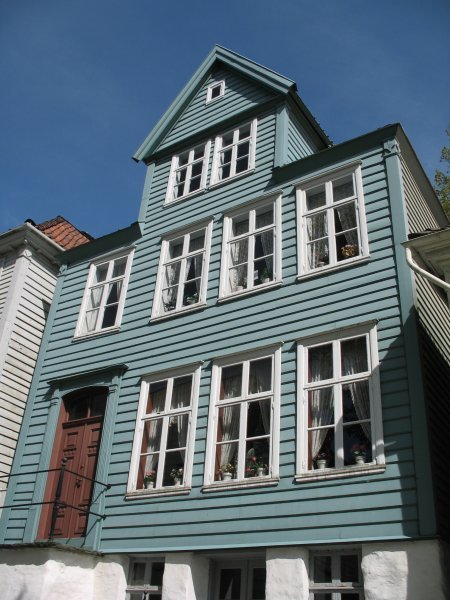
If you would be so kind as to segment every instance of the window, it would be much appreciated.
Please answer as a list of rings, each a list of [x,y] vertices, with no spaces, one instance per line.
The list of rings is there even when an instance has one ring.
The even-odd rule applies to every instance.
[[[279,375],[280,347],[254,353],[232,360],[219,361],[213,365],[212,395],[210,411],[209,436],[206,470],[206,484],[264,481],[265,478],[277,476],[278,472],[279,388]]]
[[[160,600],[162,596],[162,591],[164,568],[164,561],[153,560],[148,558],[133,558],[130,562],[128,582],[127,589],[126,600]]]
[[[119,327],[123,311],[127,287],[131,266],[133,251],[127,251],[127,253],[117,255],[113,257],[97,261],[91,265],[75,335],[80,336],[92,334],[97,332],[110,330]]]
[[[360,567],[360,558],[357,553],[348,551],[348,553],[322,553],[312,555],[310,570],[310,600],[364,600],[362,579]]]
[[[212,101],[217,100],[224,95],[225,91],[225,82],[223,79],[222,81],[216,82],[209,85],[207,89],[206,103],[214,102]]]
[[[241,560],[237,561],[225,561],[218,564],[213,571],[213,600],[265,600],[266,569],[264,561],[250,560]]]
[[[250,208],[242,208],[225,217],[224,224],[224,242],[222,264],[221,297],[240,292],[257,288],[281,280],[281,196],[263,201]]]
[[[301,402],[303,409],[299,410],[299,429],[302,438],[300,442],[300,471],[320,470],[325,474],[330,469],[350,469],[370,463],[384,464],[382,434],[376,332],[374,327],[362,326],[348,331],[336,340],[324,335],[299,344],[299,361],[300,378],[303,383]]]
[[[170,376],[149,376],[142,381],[138,416],[134,442],[132,463],[130,471],[129,491],[144,490],[151,493],[168,487],[172,491],[190,485],[200,368],[193,368],[175,370]]]
[[[299,258],[300,274],[332,267],[336,267],[368,256],[368,245],[362,187],[361,170],[359,166],[350,170],[341,171],[331,177],[319,179],[297,188],[298,212],[301,216]]]
[[[213,184],[246,172],[254,168],[255,160],[255,152],[257,120],[255,119],[250,123],[248,123],[234,130],[217,137],[215,141],[215,147],[211,183]]]
[[[206,182],[207,168],[209,160],[210,148],[210,142],[199,145],[190,150],[173,157],[172,161],[166,198],[166,202],[169,203],[194,193],[205,188]]]
[[[175,233],[162,241],[161,257],[154,300],[152,318],[168,315],[195,307],[205,303],[206,297],[208,272],[212,225],[212,221],[207,224],[199,225],[193,230]]]

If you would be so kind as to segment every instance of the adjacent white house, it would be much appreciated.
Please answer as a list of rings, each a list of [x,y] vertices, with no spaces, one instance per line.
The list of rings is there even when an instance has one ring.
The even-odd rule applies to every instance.
[[[22,419],[50,304],[54,293],[59,267],[57,257],[62,251],[90,241],[91,236],[81,232],[61,216],[37,225],[30,220],[0,235],[0,512],[7,486],[7,481],[11,468]]]

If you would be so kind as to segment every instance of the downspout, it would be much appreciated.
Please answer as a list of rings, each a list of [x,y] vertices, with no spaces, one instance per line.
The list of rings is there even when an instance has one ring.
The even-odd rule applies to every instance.
[[[436,285],[441,287],[448,293],[450,293],[450,284],[431,274],[417,265],[414,261],[412,257],[411,248],[405,248],[406,252],[406,261],[409,266],[417,273],[430,281]]]

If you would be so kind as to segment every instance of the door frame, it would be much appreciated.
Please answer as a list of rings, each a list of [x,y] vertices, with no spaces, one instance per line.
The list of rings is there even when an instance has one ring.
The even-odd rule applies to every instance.
[[[49,387],[44,397],[48,407],[46,424],[38,468],[41,472],[49,469],[52,458],[52,453],[60,417],[62,398],[66,395],[82,388],[93,387],[107,387],[109,391],[104,418],[102,435],[97,463],[96,478],[100,481],[107,483],[113,435],[122,378],[128,368],[127,364],[121,363],[101,368],[56,378],[48,381]],[[37,474],[33,494],[32,501],[37,506],[32,506],[28,512],[23,541],[31,543],[41,540],[38,536],[42,509],[47,482],[48,472],[42,472]],[[98,548],[100,539],[102,520],[90,514],[85,538],[74,538],[70,540],[70,545],[94,550]],[[93,492],[94,501],[91,505],[91,510],[100,514],[104,513],[106,487],[94,483]]]

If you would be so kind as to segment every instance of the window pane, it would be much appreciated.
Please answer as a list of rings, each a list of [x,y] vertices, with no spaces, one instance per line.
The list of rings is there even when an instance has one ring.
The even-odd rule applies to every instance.
[[[327,216],[325,212],[317,213],[306,218],[306,224],[307,238],[308,242],[324,238],[328,235],[328,231]]]
[[[360,252],[358,241],[357,230],[349,231],[343,234],[336,236],[336,252],[337,260],[340,261],[346,260],[354,257],[359,256]]]
[[[309,431],[308,437],[309,453],[309,469],[316,468],[314,469],[332,468],[335,466],[334,433],[334,428],[328,428]]]
[[[250,362],[249,379],[249,392],[250,394],[270,391],[272,387],[272,357],[266,358]]]
[[[222,136],[222,147],[225,147],[233,143],[233,140],[234,132],[230,132]]]
[[[170,264],[166,266],[165,273],[165,287],[173,286],[179,282],[179,278],[181,265],[181,261],[177,261],[176,263]]]
[[[238,460],[238,442],[234,442],[232,443],[225,443],[217,445],[216,452],[215,481],[235,479],[236,467]]]
[[[239,291],[247,288],[247,265],[236,267],[229,270],[229,284],[231,292]]]
[[[332,594],[330,593],[314,593],[313,595],[313,599],[316,600],[332,600]]]
[[[200,145],[202,146],[197,146],[194,150],[194,154],[193,159],[196,160],[203,158],[205,150],[205,145]]]
[[[366,335],[362,337],[354,338],[347,340],[341,342],[341,365],[342,375],[353,375],[351,374],[366,372],[368,367]]]
[[[110,304],[117,303],[119,300],[122,288],[122,281],[120,280],[109,285],[108,293],[107,297],[106,304]]]
[[[266,596],[265,595],[266,573],[266,568],[254,568],[252,575],[252,600],[264,600]]]
[[[273,257],[268,257],[254,262],[254,285],[258,285],[272,281],[274,276],[273,271]]]
[[[267,255],[273,255],[273,230],[270,230],[254,236],[254,253],[255,259],[257,259]]]
[[[90,416],[96,416],[103,415],[105,411],[106,403],[106,396],[103,394],[99,394],[101,395],[97,395],[92,398],[91,405]]]
[[[316,427],[334,424],[334,413],[333,390],[332,386],[331,387],[315,390],[308,392],[309,418],[310,427]]]
[[[238,158],[236,162],[236,173],[241,173],[249,169],[249,157],[248,155],[242,158]]]
[[[220,399],[226,399],[242,396],[242,364],[241,364],[231,366],[222,368]]]
[[[190,252],[188,253],[202,249],[203,249],[205,240],[205,229],[195,232],[190,235],[189,246],[188,252]]]
[[[231,265],[234,266],[239,264],[246,263],[248,259],[248,239],[244,239],[230,244],[230,249]]]
[[[190,279],[200,278],[202,274],[203,254],[201,254],[188,258],[186,262],[186,280],[192,280]]]
[[[270,461],[270,445],[269,438],[262,438],[258,439],[250,440],[246,442],[246,453],[245,476],[246,478],[264,476],[268,474],[268,469]]]
[[[188,425],[189,423],[189,415],[185,413],[180,415],[170,417],[169,419],[167,439],[167,449],[174,449],[186,447]]]
[[[98,265],[95,270],[95,274],[94,283],[99,283],[105,281],[107,276],[108,269],[109,263],[106,264]]]
[[[232,218],[232,234],[234,237],[249,232],[249,219],[248,214],[244,214],[246,215],[242,215]]]
[[[214,99],[220,96],[221,90],[221,86],[220,84],[211,88],[210,93],[211,100],[212,99]]]
[[[326,556],[314,556],[314,583],[331,583],[332,579],[332,565],[331,556],[324,555]]]
[[[351,424],[343,426],[344,454],[344,464],[347,465],[363,464],[372,461],[372,451],[370,439],[371,431],[370,422],[360,424]]]
[[[251,125],[249,124],[246,125],[239,128],[239,140],[242,140],[250,136],[251,129]]]
[[[346,582],[359,583],[359,557],[356,555],[340,555],[341,582]]]
[[[171,406],[171,410],[190,406],[191,400],[192,378],[191,374],[190,376],[180,377],[175,379],[173,384],[173,388]]]
[[[90,290],[88,306],[88,310],[90,310],[94,308],[98,308],[100,304],[103,290],[105,289],[105,285],[100,287],[94,288]]]
[[[237,150],[237,158],[240,159],[240,158],[248,156],[249,152],[249,140],[238,145]]]
[[[162,427],[162,422],[163,422],[161,418],[154,419],[145,421],[144,426],[141,449],[141,453],[149,453],[159,451],[160,447],[160,443]]]
[[[308,349],[308,382],[314,382],[332,378],[333,374],[332,344],[329,344]]]
[[[238,568],[234,569],[221,569],[219,587],[219,600],[241,600],[241,570]]]
[[[325,266],[329,264],[329,253],[328,240],[321,240],[321,241],[308,244],[307,249],[308,268],[311,269],[317,268]]]
[[[165,566],[164,562],[153,562],[152,565],[150,584],[153,585],[158,586],[162,586],[164,570],[164,566]]]
[[[95,330],[96,323],[99,311],[97,308],[96,310],[92,311],[86,313],[85,318],[83,330],[85,332],[90,332]]]
[[[163,486],[183,485],[184,481],[185,453],[184,449],[179,451],[171,452],[166,452],[165,457],[165,463],[163,477]]]
[[[170,241],[169,244],[169,255],[170,259],[176,258],[182,255],[183,249],[183,244],[184,238],[178,238],[178,239]]]
[[[145,576],[146,566],[146,562],[133,562],[131,570],[130,584],[135,586],[139,585],[141,586],[146,584]]]
[[[343,385],[342,389],[343,411],[343,423],[366,420],[370,419],[370,405],[369,386],[368,381],[361,381]]]
[[[267,206],[260,208],[256,209],[255,222],[255,228],[258,229],[270,225],[274,223],[273,209],[273,205],[269,205],[271,206]]]
[[[149,389],[146,410],[146,414],[153,414],[163,412],[165,409],[165,402],[167,390],[167,380],[157,382],[150,384]]]
[[[354,196],[353,174],[351,174],[341,178],[337,179],[332,182],[333,190],[333,199],[335,202],[349,197]]]
[[[118,308],[118,304],[112,304],[114,305],[106,306],[106,309],[105,307],[101,328],[105,328],[114,326],[115,324]]]
[[[183,306],[196,305],[199,301],[199,292],[201,285],[201,279],[196,279],[189,281],[185,284],[184,288],[183,297]]]
[[[68,414],[67,418],[69,422],[70,421],[87,418],[88,414],[88,406],[89,402],[88,398],[82,398],[80,399],[71,401],[68,408]]]
[[[308,211],[315,209],[321,206],[325,205],[326,201],[325,191],[325,187],[323,184],[321,185],[306,191],[306,207]]]
[[[355,229],[357,226],[355,206],[354,202],[352,202],[336,208],[333,212],[334,213],[335,227],[335,231],[340,232]]]
[[[271,403],[270,399],[266,399],[248,403],[247,424],[247,430],[246,437],[249,438],[266,435],[270,433],[271,413]]]
[[[119,277],[124,275],[127,262],[127,258],[120,258],[122,259],[118,259],[114,262],[114,266],[112,276],[114,278]]]
[[[163,290],[162,295],[163,306],[164,312],[168,312],[174,310],[176,307],[176,303],[178,291],[178,286]]]

